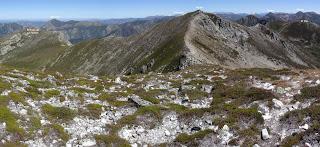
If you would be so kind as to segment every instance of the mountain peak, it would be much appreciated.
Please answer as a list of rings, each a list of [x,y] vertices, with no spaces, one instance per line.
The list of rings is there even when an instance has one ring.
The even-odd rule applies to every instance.
[[[246,16],[237,21],[238,23],[242,25],[248,26],[250,26],[248,27],[253,26],[259,23],[260,20],[257,16],[253,15],[249,15],[247,16]]]
[[[56,27],[63,25],[63,22],[57,19],[52,19],[48,21],[47,25],[52,25]]]
[[[301,15],[305,13],[301,11],[300,11],[295,14],[297,15]]]
[[[208,13],[201,10],[198,10],[188,13],[191,14],[194,16],[201,14],[208,14]]]
[[[54,23],[63,22],[57,19],[52,19],[47,22]]]
[[[204,13],[204,11],[203,11],[199,9],[200,10],[196,10],[195,13]]]

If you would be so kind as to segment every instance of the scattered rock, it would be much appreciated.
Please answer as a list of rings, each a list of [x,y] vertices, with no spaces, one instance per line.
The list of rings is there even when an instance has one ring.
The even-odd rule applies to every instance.
[[[253,147],[261,147],[257,144],[254,144]]]
[[[281,109],[284,105],[280,100],[275,99],[271,100],[273,101],[275,108]]]
[[[213,89],[213,86],[209,85],[202,85],[201,90],[207,93],[211,93]]]
[[[170,131],[166,130],[165,129],[165,134],[166,136],[170,136],[171,135]]]
[[[148,101],[142,99],[138,96],[134,95],[135,96],[130,96],[129,99],[130,100],[134,103],[139,107],[140,106],[148,106],[152,105],[152,103]]]
[[[267,140],[271,138],[270,137],[268,130],[266,128],[264,129],[263,129],[261,133],[262,137],[263,140]]]
[[[302,126],[299,126],[299,129],[308,130],[309,129],[309,125],[307,124],[306,124]]]
[[[221,142],[221,144],[225,145],[226,144],[228,143],[233,135],[233,133],[232,135],[229,131],[229,127],[226,125],[224,125],[222,129],[221,129],[219,133],[218,138],[220,138]]]
[[[242,137],[233,135],[239,133],[237,129],[231,129],[225,124],[222,129],[217,126],[214,118],[220,117],[225,118],[226,114],[215,113],[207,112],[207,109],[203,113],[201,108],[210,108],[213,100],[210,94],[208,98],[190,100],[183,90],[197,89],[211,94],[215,87],[210,85],[182,85],[191,81],[192,80],[201,79],[203,80],[209,78],[205,75],[198,74],[185,79],[183,75],[173,74],[164,75],[155,73],[148,75],[139,75],[135,82],[129,83],[122,81],[120,77],[115,79],[101,78],[90,75],[82,77],[74,77],[69,79],[59,78],[55,79],[60,83],[56,85],[52,84],[55,80],[53,76],[46,76],[25,72],[17,71],[17,73],[5,75],[0,75],[3,80],[11,84],[6,90],[3,90],[2,95],[10,95],[11,92],[27,92],[32,85],[34,89],[40,92],[35,95],[40,97],[50,90],[56,90],[60,92],[59,96],[50,96],[50,98],[34,99],[29,96],[24,97],[23,102],[16,102],[12,99],[8,100],[7,108],[14,114],[18,125],[28,133],[29,123],[31,117],[37,117],[40,121],[41,126],[47,126],[54,123],[43,114],[42,107],[45,104],[49,104],[55,107],[64,107],[78,112],[74,118],[69,121],[59,124],[70,137],[66,144],[54,133],[50,132],[50,135],[42,137],[43,128],[34,132],[32,139],[23,141],[22,142],[29,146],[97,146],[94,135],[109,135],[108,132],[113,131],[111,127],[106,127],[106,125],[114,125],[118,123],[120,119],[126,116],[131,115],[135,117],[135,121],[131,124],[131,118],[126,122],[120,125],[123,125],[118,132],[117,136],[128,141],[133,146],[157,145],[162,143],[175,144],[174,140],[183,133],[192,135],[204,129],[205,133],[208,129],[213,132],[198,140],[200,145],[225,146],[232,140],[237,140],[240,146],[242,142],[236,139]],[[306,76],[302,75],[301,77],[283,78],[283,84],[286,88],[282,89],[269,83],[257,80],[252,76],[247,88],[256,87],[267,89],[275,95],[272,108],[270,108],[269,101],[261,100],[255,101],[249,104],[239,106],[239,108],[245,109],[250,108],[256,108],[263,118],[265,128],[272,128],[272,133],[265,129],[261,130],[261,138],[265,141],[254,140],[262,146],[265,146],[269,144],[276,145],[279,138],[283,138],[287,137],[293,133],[299,133],[309,129],[313,121],[311,117],[304,117],[302,122],[309,124],[283,124],[281,119],[288,111],[304,109],[315,103],[313,99],[308,100],[301,102],[292,103],[292,96],[296,95],[304,86],[313,86],[316,82],[311,76],[312,82],[308,83],[303,82]],[[152,113],[133,115],[140,107],[155,105],[137,95],[131,90],[143,89],[143,87],[146,91],[151,90],[162,91],[154,97],[161,100],[160,106],[167,109],[161,111],[161,117],[157,117]],[[5,142],[15,137],[6,130],[6,123],[0,123],[0,140]],[[308,136],[305,146],[317,146],[314,142],[317,138]],[[94,86],[101,83],[106,82],[101,90],[96,90]],[[98,97],[104,93],[111,98],[104,100]],[[225,100],[225,104],[232,104],[233,100]],[[236,122],[242,127],[250,127],[240,122]],[[192,113],[186,115],[180,111],[184,112],[185,110]],[[82,80],[86,81],[80,84],[76,81]],[[137,107],[132,106],[128,101],[134,103]],[[37,88],[34,84],[38,84],[42,88]],[[93,104],[91,110],[87,105]],[[257,143],[253,147],[260,147]],[[40,84],[50,84],[50,86],[44,85]],[[95,114],[91,117],[91,112]],[[127,93],[131,93],[128,97]]]
[[[311,147],[313,146],[309,143],[305,143],[305,146],[307,147]]]
[[[181,85],[179,89],[179,91],[190,90],[194,89],[193,88],[193,86],[191,85]]]
[[[115,80],[115,83],[118,84],[122,84],[123,82],[121,79],[121,77],[117,77]]]
[[[53,76],[51,75],[47,75],[49,76],[45,79],[48,81],[52,84],[56,84],[57,79]]]
[[[278,92],[276,93],[283,94],[287,91],[283,88],[281,87],[278,87],[276,91]]]
[[[82,146],[85,147],[91,147],[96,145],[96,141],[94,140],[86,140],[82,142]]]

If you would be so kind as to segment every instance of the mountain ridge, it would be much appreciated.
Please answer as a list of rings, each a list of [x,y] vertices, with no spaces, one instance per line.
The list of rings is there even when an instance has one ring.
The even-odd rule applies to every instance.
[[[90,59],[86,61],[90,68],[99,67],[101,72],[95,72],[101,74],[105,73],[109,74],[126,73],[136,73],[152,71],[161,72],[178,70],[191,65],[198,64],[216,64],[232,68],[251,67],[281,68],[288,67],[308,67],[310,63],[305,63],[299,56],[306,56],[301,52],[292,44],[287,42],[277,34],[263,26],[248,28],[226,20],[222,19],[218,16],[200,11],[196,11],[161,23],[155,26],[148,31],[136,36],[124,39],[130,43],[120,47],[114,47],[122,49],[123,54],[119,54],[115,56],[109,55],[103,56],[107,59],[98,62],[90,63]],[[70,59],[73,54],[69,54],[69,56],[65,56],[53,66],[53,69],[65,68],[61,66],[71,62],[69,61],[64,63],[64,59]],[[86,69],[83,63],[78,65],[72,65],[77,72],[82,72],[86,73],[90,71],[98,71],[95,69],[81,71],[79,67]],[[112,65],[104,65],[103,61],[109,61],[111,60],[119,65],[117,72],[111,70],[117,69]],[[101,44],[114,44],[108,39],[96,40],[99,42],[108,41]],[[89,46],[95,50],[99,50],[98,46]],[[99,56],[97,55],[90,55],[86,54],[86,56]],[[89,44],[94,45],[89,40]],[[245,53],[251,50],[251,53]],[[259,40],[254,38],[262,38]],[[227,41],[229,39],[234,41]],[[267,42],[261,40],[268,40]],[[236,46],[243,46],[239,48]]]
[[[83,41],[79,40],[70,45],[70,36],[64,32],[67,28],[72,30],[78,26],[86,26],[86,22],[72,21],[64,22],[57,20],[53,20],[49,26],[57,27],[53,30],[40,29],[40,32],[54,33],[59,34],[55,36],[53,40],[57,40],[63,44],[67,43],[66,47],[52,59],[45,65],[37,63],[34,69],[41,69],[64,72],[73,72],[81,74],[93,74],[104,75],[129,74],[153,72],[167,72],[180,70],[193,65],[205,65],[210,64],[219,65],[225,68],[254,68],[258,67],[263,68],[317,68],[320,64],[316,56],[309,57],[311,52],[284,35],[284,34],[269,27],[269,24],[263,25],[260,22],[254,26],[250,19],[243,21],[245,24],[237,23],[220,17],[214,14],[201,11],[196,11],[180,16],[171,18],[152,21],[142,21],[126,23],[119,25],[112,31],[104,37],[99,37],[87,38]],[[1,63],[12,65],[17,64],[4,55]],[[10,48],[10,42],[15,40],[15,38],[2,38],[9,49],[16,49],[14,46]],[[18,48],[18,50],[23,49],[25,53],[33,50],[25,44]],[[36,54],[45,54],[49,49],[45,47]],[[44,37],[40,35],[31,35],[31,38],[40,39]],[[93,24],[90,22],[89,26],[100,25],[104,27],[104,24]],[[258,22],[257,17],[252,17],[254,22]],[[16,57],[14,50],[12,53],[12,57]],[[35,49],[38,43],[33,43]],[[281,27],[278,29],[285,29]]]

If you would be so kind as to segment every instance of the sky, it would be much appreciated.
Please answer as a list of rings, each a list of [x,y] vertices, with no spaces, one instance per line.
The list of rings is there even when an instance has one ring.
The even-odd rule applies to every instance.
[[[18,19],[29,20],[58,18],[59,19],[86,19],[90,18],[95,19],[124,18],[136,18],[159,15],[175,15],[193,11],[199,9],[209,12],[223,12],[246,13],[284,12],[293,13],[299,11],[314,11],[320,14],[320,0],[1,0],[0,11],[0,20],[11,19]]]

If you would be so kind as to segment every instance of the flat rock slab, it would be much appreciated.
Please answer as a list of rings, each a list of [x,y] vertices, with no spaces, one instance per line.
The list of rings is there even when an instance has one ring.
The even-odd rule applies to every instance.
[[[138,96],[132,96],[128,98],[130,99],[129,100],[136,104],[138,106],[148,106],[152,105],[152,103],[148,101],[142,99]]]

